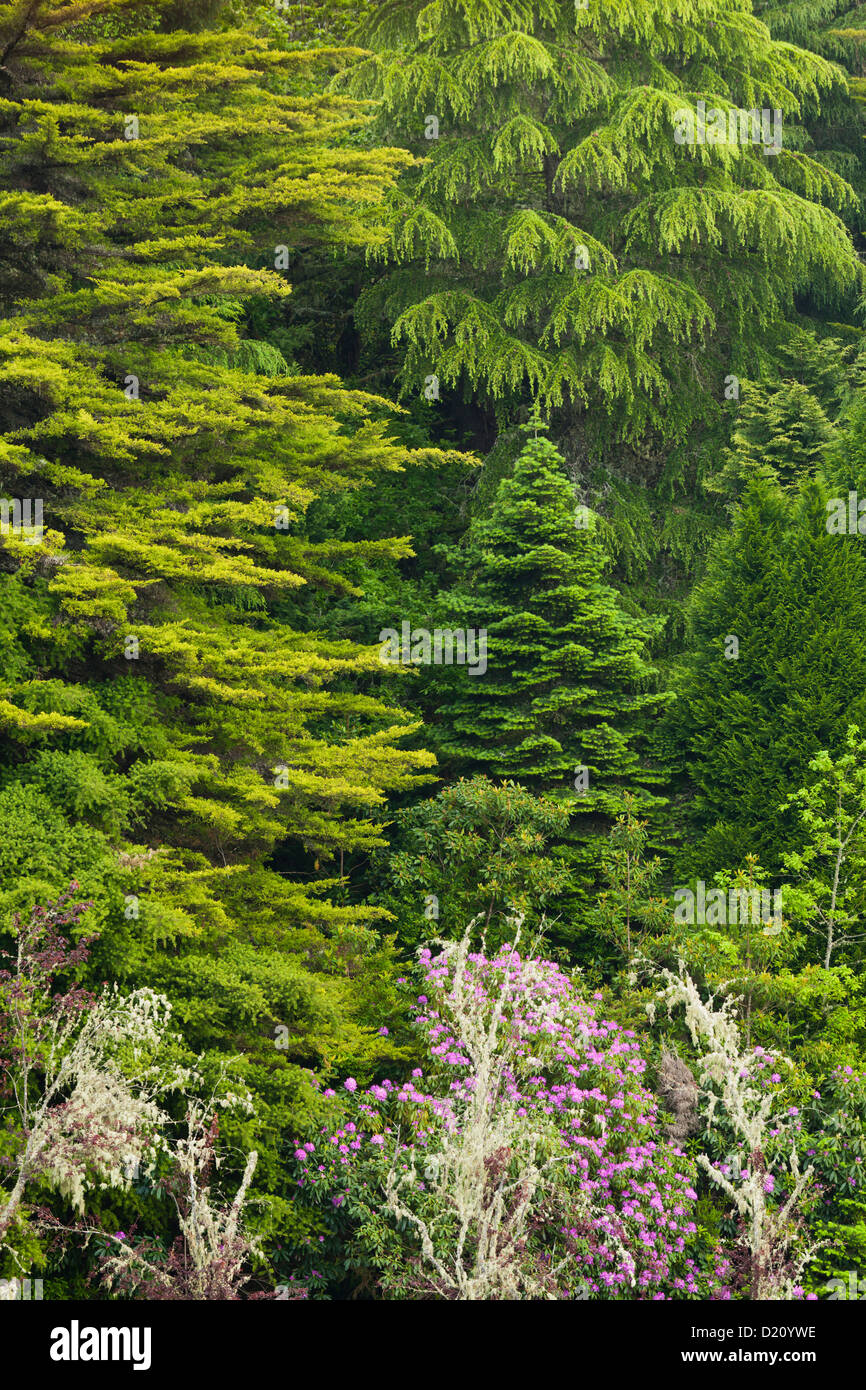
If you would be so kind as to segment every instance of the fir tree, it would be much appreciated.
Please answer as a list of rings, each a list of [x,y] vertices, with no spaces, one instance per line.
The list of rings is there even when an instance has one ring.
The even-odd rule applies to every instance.
[[[743,383],[744,395],[729,448],[724,453],[724,467],[709,485],[713,488],[734,495],[739,492],[744,478],[757,471],[764,471],[784,485],[795,487],[815,474],[834,435],[833,425],[815,396],[803,382],[795,380],[784,380],[772,386],[755,382]]]
[[[819,403],[801,382],[783,381],[774,392],[758,390],[748,395],[732,440],[732,447],[739,452],[745,463],[769,466],[781,481],[788,483],[810,478],[819,466],[826,446],[832,437],[832,427]]]
[[[545,438],[536,436],[528,439],[510,475],[501,482],[489,518],[479,519],[470,530],[461,560],[466,576],[455,596],[452,618],[487,633],[487,670],[476,678],[463,673],[443,698],[430,726],[444,757],[455,767],[517,780],[534,793],[566,798],[574,811],[579,861],[584,869],[596,856],[595,839],[621,809],[623,792],[642,787],[645,806],[656,800],[646,788],[663,778],[642,764],[639,748],[646,723],[665,701],[664,695],[647,693],[654,674],[644,655],[646,628],[624,611],[614,590],[604,582],[605,555],[597,537],[595,514],[577,501],[560,452]]]

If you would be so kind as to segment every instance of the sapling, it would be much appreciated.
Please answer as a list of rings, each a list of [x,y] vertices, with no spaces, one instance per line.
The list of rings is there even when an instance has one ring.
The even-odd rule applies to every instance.
[[[824,968],[829,971],[834,951],[866,935],[861,929],[866,905],[866,742],[860,740],[857,726],[848,727],[845,752],[833,760],[825,749],[809,762],[809,769],[817,775],[814,783],[795,792],[780,809],[796,808],[808,841],[799,852],[786,853],[781,861],[796,880],[787,895],[791,913],[822,938]]]
[[[647,823],[635,814],[635,797],[626,793],[623,797],[623,812],[618,817],[601,852],[602,871],[608,885],[598,898],[599,919],[603,930],[614,942],[628,961],[632,960],[636,938],[666,923],[668,915],[666,899],[654,897],[652,891],[661,871],[660,858],[645,859],[645,851],[648,838]]]

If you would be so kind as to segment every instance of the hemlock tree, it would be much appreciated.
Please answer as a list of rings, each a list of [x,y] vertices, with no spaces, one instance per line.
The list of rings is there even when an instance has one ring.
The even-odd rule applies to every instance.
[[[841,71],[824,58],[773,40],[746,0],[696,0],[685,21],[677,3],[550,0],[479,5],[472,0],[396,0],[379,8],[363,38],[376,52],[341,75],[340,84],[381,101],[381,130],[426,160],[401,183],[385,276],[367,294],[358,314],[372,332],[384,317],[402,354],[404,388],[414,393],[434,373],[443,388],[464,385],[487,402],[516,402],[528,390],[548,405],[588,410],[591,429],[606,423],[630,442],[655,429],[668,441],[684,439],[697,418],[717,415],[726,376],[754,357],[755,345],[793,314],[795,297],[806,294],[816,307],[853,295],[863,278],[847,230],[835,211],[854,199],[844,177],[785,141],[770,155],[733,113],[750,109],[781,112],[783,131],[803,105],[844,82]],[[720,140],[715,109],[735,121],[734,141]],[[700,101],[707,109],[707,138],[698,139]]]
[[[410,456],[389,434],[387,402],[343,389],[337,379],[292,376],[278,351],[243,337],[248,306],[291,291],[281,269],[299,246],[368,246],[382,240],[382,195],[408,156],[357,144],[366,117],[352,101],[316,89],[346,55],[283,50],[250,19],[240,28],[183,30],[174,6],[86,2],[71,9],[37,1],[0,12],[3,71],[0,226],[0,351],[5,432],[0,440],[2,685],[0,708],[2,920],[79,879],[101,936],[92,961],[94,973],[165,991],[203,1067],[227,1048],[239,1051],[267,1130],[256,1181],[279,1186],[274,1138],[308,1101],[305,1065],[345,1059],[361,1071],[393,1050],[378,1030],[394,1001],[389,949],[370,928],[378,912],[331,903],[328,876],[342,853],[377,847],[387,794],[414,787],[433,756],[402,745],[417,721],[382,697],[377,649],[293,629],[273,615],[280,598],[312,585],[331,595],[352,591],[344,565],[410,554],[407,538],[359,544],[308,540],[303,519],[313,499],[367,486]],[[289,870],[275,871],[271,851],[288,841],[295,857]]]
[[[795,495],[785,492],[776,480],[759,472],[750,478],[729,532],[718,540],[690,607],[691,647],[681,671],[674,720],[690,752],[689,769],[697,792],[692,808],[693,847],[683,859],[683,869],[708,879],[718,869],[735,869],[753,852],[776,875],[784,853],[801,849],[806,836],[792,808],[777,810],[794,789],[807,782],[809,762],[822,749],[841,752],[849,723],[861,724],[866,707],[866,566],[858,537],[827,534],[827,488],[816,480],[803,484]]]
[[[576,858],[585,870],[598,854],[593,841],[621,809],[623,792],[643,789],[640,804],[648,807],[659,802],[647,789],[663,779],[663,772],[642,766],[639,750],[646,723],[664,704],[667,696],[647,692],[655,674],[644,658],[646,627],[625,613],[615,591],[603,581],[606,558],[596,534],[594,513],[576,501],[560,452],[544,437],[529,438],[515,463],[512,475],[502,480],[489,517],[477,520],[469,530],[461,561],[466,576],[454,596],[450,619],[487,632],[487,672],[474,677],[463,671],[446,688],[429,729],[444,757],[460,770],[474,769],[518,781],[532,792],[566,799],[573,811],[573,833],[580,845]]]

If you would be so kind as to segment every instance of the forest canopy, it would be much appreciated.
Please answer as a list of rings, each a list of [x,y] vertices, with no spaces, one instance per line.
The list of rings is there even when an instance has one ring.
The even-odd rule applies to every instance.
[[[841,0],[792,5],[746,0],[411,0],[257,4],[250,0],[11,0],[0,13],[0,1296],[15,1299],[36,1279],[48,1300],[803,1300],[854,1298],[866,1285],[866,418],[864,303],[866,26]]]

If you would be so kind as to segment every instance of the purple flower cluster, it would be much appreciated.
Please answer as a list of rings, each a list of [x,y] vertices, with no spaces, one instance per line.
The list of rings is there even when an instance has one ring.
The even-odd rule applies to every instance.
[[[506,1058],[490,1102],[552,1137],[554,1194],[541,1201],[533,1235],[542,1259],[567,1271],[560,1275],[561,1296],[642,1298],[726,1297],[727,1264],[695,1222],[695,1171],[690,1159],[660,1134],[655,1098],[642,1082],[646,1067],[635,1032],[597,1016],[594,1006],[580,999],[571,980],[554,962],[522,957],[508,946],[493,957],[469,955],[461,988],[470,995],[479,1020],[487,1024],[506,987],[500,1032],[507,1039]],[[454,987],[452,958],[421,952],[425,993],[418,995],[414,1021],[423,1038],[428,1061],[400,1083],[385,1079],[352,1096],[354,1080],[346,1080],[350,1118],[324,1134],[317,1155],[299,1147],[295,1156],[304,1169],[299,1181],[330,1192],[332,1205],[351,1202],[360,1185],[376,1188],[388,1168],[420,1175],[415,1187],[431,1201],[436,1169],[429,1166],[442,1145],[443,1132],[457,1128],[479,1078],[469,1036],[462,1036],[450,995]]]

